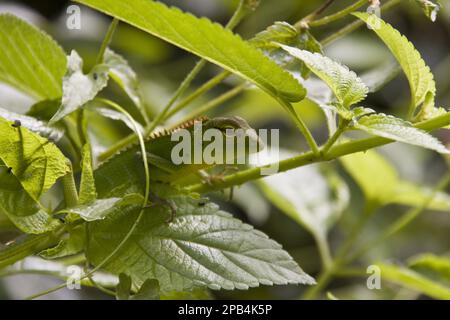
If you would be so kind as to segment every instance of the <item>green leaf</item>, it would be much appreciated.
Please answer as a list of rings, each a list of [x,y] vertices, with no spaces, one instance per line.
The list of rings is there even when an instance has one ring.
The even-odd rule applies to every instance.
[[[109,74],[112,79],[123,89],[133,102],[136,105],[143,115],[145,115],[145,106],[139,90],[139,81],[137,75],[127,62],[122,56],[107,48],[105,52],[104,59],[104,64],[108,65],[109,69]]]
[[[429,296],[433,298],[446,300],[450,300],[450,288],[444,286],[430,279],[429,279],[418,273],[409,269],[394,265],[388,264],[376,264],[380,267],[382,279],[390,281],[413,290],[420,292]]]
[[[433,22],[435,22],[442,5],[441,5],[440,1],[435,1],[435,2],[428,0],[416,0],[416,3],[420,5],[425,15]]]
[[[300,61],[294,58],[287,52],[280,48],[278,44],[282,44],[312,52],[317,52],[322,53],[322,48],[320,43],[310,34],[308,30],[303,30],[299,31],[293,26],[286,22],[280,22],[276,22],[265,30],[259,33],[253,38],[249,42],[262,51],[276,63],[292,73],[296,73],[300,70],[301,77],[306,78],[309,74],[309,69]]]
[[[21,126],[15,127],[12,122],[7,121],[0,117],[0,154],[0,158],[18,179],[23,187],[34,200],[38,201],[40,196],[52,187],[57,179],[65,175],[70,172],[70,168],[65,157],[57,147],[46,139],[36,134]]]
[[[376,34],[377,34],[390,50],[401,66],[408,80],[411,91],[411,106],[415,109],[411,110],[413,111],[424,102],[428,102],[422,106],[422,109],[434,108],[434,97],[436,93],[436,88],[433,75],[428,67],[422,58],[420,54],[409,40],[390,25],[374,15],[370,15],[366,13],[357,12],[353,14],[367,23]],[[432,97],[427,101],[426,98],[428,94]]]
[[[58,44],[46,34],[33,26],[10,14],[0,14],[0,80],[7,83],[24,92],[29,94],[38,99],[53,99],[60,98],[62,94],[62,81],[66,68],[66,57],[64,52]]]
[[[92,71],[88,74],[83,74],[83,61],[76,51],[73,50],[68,58],[67,72],[63,80],[63,94],[61,106],[54,116],[50,119],[49,123],[54,123],[80,108],[85,104],[95,98],[98,93],[104,88],[106,87],[108,80],[108,67],[105,65],[98,65],[94,67]]]
[[[441,211],[446,212],[450,212],[450,195],[444,192],[439,192],[435,193],[433,189],[421,186],[413,185],[415,184],[405,181],[398,181],[398,182],[392,195],[385,199],[385,204],[393,203],[398,204],[416,207],[418,207],[422,205],[430,199],[428,198],[434,194],[433,199],[427,206],[428,209]]]
[[[213,23],[205,18],[198,18],[173,7],[169,8],[162,3],[148,0],[136,0],[132,2],[113,0],[77,0],[77,2],[87,5],[121,20],[205,59],[256,84],[271,95],[292,101],[299,101],[305,97],[305,89],[289,74],[251,45],[217,23]]]
[[[31,198],[21,185],[16,177],[8,172],[5,168],[0,168],[0,214],[6,215],[13,224],[22,231],[29,234],[41,234],[53,230],[60,225],[59,221],[52,218],[40,204]]]
[[[408,263],[409,267],[419,272],[428,274],[436,276],[441,279],[450,282],[450,258],[441,256],[437,256],[433,254],[428,253],[426,254],[422,254],[413,258],[409,259]]]
[[[344,167],[361,189],[369,202],[374,202],[379,205],[397,204],[415,207],[421,206],[428,201],[430,196],[434,191],[430,188],[419,186],[407,181],[401,180],[397,173],[396,169],[382,156],[374,150],[369,150],[364,152],[356,153],[345,156],[339,159]],[[450,196],[443,192],[437,192],[432,201],[428,204],[427,208],[435,210],[450,211]]]
[[[83,205],[90,203],[96,200],[97,196],[94,176],[92,164],[91,146],[90,143],[86,143],[83,148],[82,153],[82,165],[81,163],[82,170],[80,186],[79,199],[79,203]]]
[[[352,154],[339,158],[344,167],[361,189],[369,202],[384,203],[385,200],[393,195],[395,185],[397,184],[398,178],[396,171],[383,157],[373,150],[367,150],[369,151]]]
[[[12,122],[19,121],[22,126],[37,134],[50,140],[55,142],[59,141],[62,137],[64,133],[63,131],[57,128],[48,125],[44,122],[36,119],[32,117],[20,114],[1,108],[0,109],[0,117],[1,117]]]
[[[95,112],[104,117],[114,120],[118,121],[122,121],[126,126],[132,130],[134,130],[136,125],[137,127],[141,133],[144,133],[144,129],[140,123],[136,122],[132,123],[129,118],[122,113],[118,112],[114,110],[103,107],[101,107],[95,104],[90,110],[94,111]]]
[[[196,199],[186,196],[176,196],[166,199],[176,207],[176,215],[171,223],[166,222],[171,213],[169,206],[157,205],[148,208],[132,237],[133,241],[129,241],[104,268],[116,274],[127,273],[132,277],[134,285],[140,286],[148,279],[158,279],[162,292],[190,290],[196,287],[208,287],[212,289],[246,289],[263,284],[267,285],[280,284],[311,284],[315,281],[302,271],[290,256],[282,249],[280,245],[252,227],[219,210],[217,206],[202,199]],[[139,207],[128,206],[117,210],[103,220],[91,223],[90,233],[95,240],[90,243],[88,254],[93,265],[100,263],[122,240],[133,224],[139,212]]]
[[[439,152],[445,154],[449,154],[450,152],[440,141],[428,133],[412,126],[412,124],[401,119],[391,116],[383,114],[375,114],[362,117],[358,120],[354,121],[354,128],[364,131],[368,133],[401,142],[418,146]]]
[[[270,201],[298,223],[303,226],[315,236],[324,238],[329,230],[336,222],[349,203],[349,191],[347,185],[334,173],[329,170],[322,170],[317,166],[306,166],[308,167],[299,168],[292,170],[287,173],[281,173],[264,178],[260,182],[261,189]]]
[[[85,247],[85,240],[86,236],[84,226],[82,225],[70,230],[67,238],[62,240],[54,247],[45,250],[39,253],[40,256],[46,259],[56,259],[65,257],[77,254],[83,251]]]
[[[340,104],[347,109],[352,105],[361,101],[365,98],[368,92],[368,88],[357,75],[346,67],[318,53],[312,53],[307,51],[284,45],[280,45],[280,47],[293,56],[303,61],[307,65],[310,70],[326,83],[330,87]]]

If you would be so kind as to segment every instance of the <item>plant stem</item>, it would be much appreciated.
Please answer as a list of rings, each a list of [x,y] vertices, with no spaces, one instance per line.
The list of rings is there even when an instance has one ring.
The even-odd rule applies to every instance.
[[[360,0],[355,3],[345,8],[340,11],[328,16],[322,18],[317,20],[312,21],[307,24],[311,27],[313,27],[322,26],[327,24],[338,20],[344,18],[354,11],[367,4],[369,2],[366,0]]]
[[[341,29],[319,42],[321,42],[321,43],[324,47],[330,44],[340,38],[352,32],[365,24],[362,20],[357,20],[347,25]],[[390,0],[380,7],[381,11],[386,11],[390,9],[401,2],[403,0]]]
[[[294,27],[299,30],[310,25],[311,22],[318,16],[322,13],[332,4],[333,4],[334,0],[327,0],[324,4],[310,14],[305,17],[296,23],[295,23]]]
[[[321,150],[321,152],[324,156],[329,150],[335,143],[339,138],[345,131],[350,121],[345,119],[341,119],[338,127],[336,131],[329,139],[326,143]]]
[[[292,105],[288,102],[282,99],[277,99],[277,100],[288,112],[298,128],[301,132],[302,133],[311,149],[312,153],[316,156],[320,156],[320,151],[316,142],[314,138],[306,125],[302,119],[297,113],[294,109]]]
[[[111,41],[115,31],[119,22],[118,18],[113,18],[113,19],[102,42],[98,55],[97,54],[96,64],[100,64],[103,63],[104,57],[105,52]]]
[[[311,151],[279,162],[279,172],[287,171],[296,168],[314,163],[333,160],[342,156],[367,150],[394,142],[393,140],[380,137],[371,137],[365,139],[349,141],[332,147],[325,156],[317,156]],[[219,181],[215,182],[212,186],[203,184],[202,183],[189,186],[187,189],[194,192],[204,193],[228,188],[261,178],[261,169],[269,167],[269,165],[257,167],[241,171],[237,173],[229,175]],[[423,130],[428,131],[444,127],[450,124],[450,111],[445,114],[437,117],[420,123],[415,124],[415,127]]]
[[[322,263],[322,267],[324,271],[329,269],[332,265],[333,260],[331,254],[329,246],[325,235],[314,235],[314,237],[320,256]]]
[[[191,102],[219,84],[232,73],[228,71],[223,71],[197,89],[191,94],[185,98],[172,108],[166,115],[163,120],[165,120],[169,118],[190,104]]]
[[[183,123],[189,120],[197,117],[200,115],[204,114],[217,106],[222,104],[223,103],[236,96],[243,91],[248,87],[248,83],[246,82],[228,91],[214,99],[205,104],[204,105],[197,108],[191,113],[182,119],[179,123]],[[179,125],[174,125],[177,126]]]

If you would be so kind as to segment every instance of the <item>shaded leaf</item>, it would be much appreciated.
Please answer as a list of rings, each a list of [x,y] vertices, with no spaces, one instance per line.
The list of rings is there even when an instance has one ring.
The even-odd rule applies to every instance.
[[[304,98],[305,91],[298,81],[255,48],[230,31],[218,24],[212,22],[205,18],[198,18],[173,7],[167,7],[164,3],[146,0],[136,0],[132,2],[113,0],[77,0],[77,2],[87,5],[121,20],[203,58],[254,83],[270,94],[291,101],[298,101]]]
[[[62,93],[62,81],[66,68],[66,55],[60,46],[50,37],[40,30],[20,19],[10,14],[0,14],[0,80],[7,83],[24,92],[29,94],[38,99],[56,99],[61,97]]]
[[[136,294],[131,297],[131,300],[159,300],[160,298],[159,293],[160,289],[158,280],[153,279],[147,279],[142,285]]]
[[[85,247],[85,240],[86,236],[84,226],[79,226],[70,230],[66,239],[61,240],[57,245],[51,248],[45,250],[39,253],[40,256],[46,259],[56,259],[77,254],[83,251]]]
[[[122,273],[120,274],[119,275],[119,282],[116,287],[116,296],[117,300],[128,300],[130,297],[131,293],[132,283],[131,278],[127,275],[123,273]]]
[[[126,273],[131,276],[135,285],[140,286],[148,279],[158,279],[163,292],[183,290],[207,286],[212,289],[245,289],[263,284],[269,285],[276,284],[300,283],[311,284],[315,281],[303,272],[287,253],[283,251],[280,245],[252,227],[219,210],[217,206],[202,199],[195,199],[185,196],[176,196],[168,199],[177,208],[176,216],[170,224],[166,222],[171,213],[168,206],[155,205],[147,210],[130,241],[116,254],[115,258],[104,268],[116,274]],[[139,212],[139,207],[128,207],[123,208],[108,216],[105,220],[92,223],[91,234],[96,240],[90,244],[88,254],[93,264],[101,262],[118,244],[129,230]]]
[[[44,233],[53,230],[60,225],[59,221],[52,218],[48,212],[37,202],[29,196],[29,195],[23,188],[16,177],[8,172],[5,168],[0,168],[0,214],[6,215],[11,222],[18,228],[25,233],[38,234]]]

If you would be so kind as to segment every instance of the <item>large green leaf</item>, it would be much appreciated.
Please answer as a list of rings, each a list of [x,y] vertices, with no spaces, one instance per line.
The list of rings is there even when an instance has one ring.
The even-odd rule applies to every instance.
[[[58,227],[59,223],[58,221],[52,218],[40,204],[31,198],[21,185],[16,177],[3,167],[0,170],[0,214],[6,215],[13,224],[22,231],[26,233],[38,234],[50,231]]]
[[[388,264],[378,264],[381,270],[381,275],[383,279],[387,280],[408,288],[425,294],[433,298],[439,299],[450,300],[450,288],[445,286],[426,277],[410,269],[394,265]]]
[[[401,119],[391,116],[383,114],[376,114],[365,116],[354,122],[354,128],[365,131],[371,134],[398,141],[418,146],[436,151],[440,153],[447,154],[450,152],[441,142],[430,134],[422,130],[413,127],[412,124]]]
[[[135,285],[140,286],[148,279],[158,279],[162,292],[187,290],[197,287],[208,287],[212,289],[245,289],[263,284],[267,285],[280,284],[311,284],[315,281],[302,271],[295,261],[284,251],[280,245],[252,227],[219,210],[217,206],[204,199],[196,199],[186,196],[175,196],[167,199],[176,207],[176,216],[169,224],[166,219],[172,214],[168,206],[156,205],[147,210],[132,237],[105,268],[116,274],[125,273],[131,276]],[[130,229],[139,212],[139,207],[129,206],[118,210],[104,219],[90,224],[90,233],[95,240],[90,243],[88,254],[92,263],[99,264],[118,245]]]
[[[0,117],[0,154],[0,158],[11,171],[18,179],[23,187],[34,200],[38,201],[40,196],[48,190],[55,183],[57,179],[65,175],[70,172],[70,168],[65,157],[57,147],[46,139],[32,132],[25,128],[10,122]]]
[[[254,83],[272,95],[292,101],[298,101],[304,98],[305,91],[298,81],[255,48],[230,31],[217,24],[212,22],[205,18],[198,18],[173,7],[169,8],[162,3],[149,0],[136,0],[131,2],[118,0],[75,0],[78,2],[87,5],[121,20],[195,54],[236,74]]]
[[[366,13],[356,12],[354,15],[366,22],[388,47],[401,66],[408,80],[411,91],[411,105],[415,108],[426,102],[422,109],[434,108],[434,97],[436,93],[436,88],[433,75],[428,67],[422,58],[420,54],[409,40],[390,25],[374,15],[370,15]],[[429,97],[427,100],[427,94]]]
[[[73,50],[68,58],[67,72],[63,80],[63,94],[61,106],[55,114],[50,120],[50,124],[56,122],[78,109],[88,102],[95,98],[98,93],[104,88],[106,87],[108,80],[108,66],[101,64],[102,65],[97,65],[87,74],[83,74],[83,61],[76,51]]]
[[[312,53],[308,51],[284,45],[280,45],[283,49],[293,56],[303,61],[307,65],[309,69],[325,82],[330,87],[340,104],[347,109],[352,105],[359,102],[365,98],[368,92],[368,88],[357,75],[346,67],[324,56],[319,53]]]
[[[62,94],[62,81],[66,68],[66,57],[64,52],[58,44],[46,34],[33,26],[10,14],[0,14],[0,81],[5,82],[38,99],[53,99],[60,98]]]

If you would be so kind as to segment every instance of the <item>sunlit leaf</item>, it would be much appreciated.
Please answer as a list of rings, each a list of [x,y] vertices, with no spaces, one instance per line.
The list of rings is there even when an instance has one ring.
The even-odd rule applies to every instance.
[[[5,82],[26,93],[40,100],[49,99],[56,99],[62,97],[62,79],[65,73],[66,67],[66,55],[60,46],[51,38],[46,34],[40,30],[18,18],[10,14],[0,14],[0,81]]]
[[[199,56],[254,83],[272,95],[292,101],[300,101],[305,95],[305,91],[298,81],[255,48],[230,31],[218,24],[212,22],[205,18],[200,19],[190,14],[185,13],[174,7],[167,7],[164,3],[148,0],[136,0],[132,2],[113,0],[77,0],[77,2],[87,5],[121,20]]]

